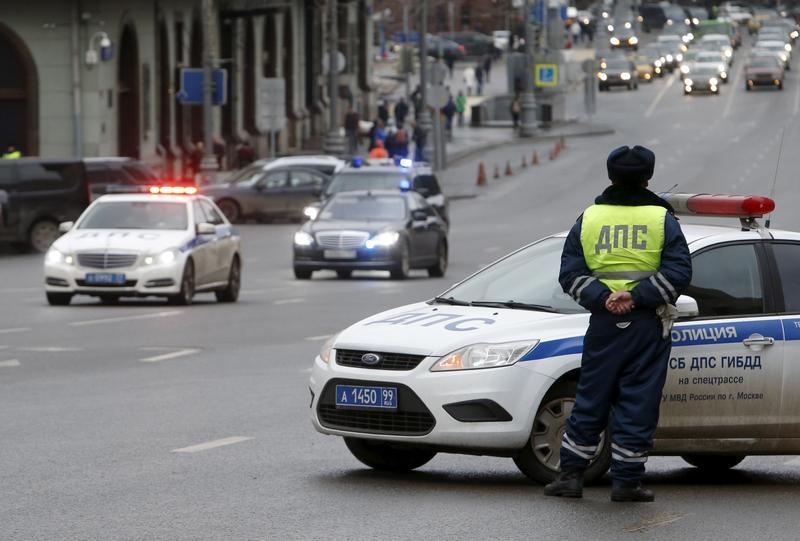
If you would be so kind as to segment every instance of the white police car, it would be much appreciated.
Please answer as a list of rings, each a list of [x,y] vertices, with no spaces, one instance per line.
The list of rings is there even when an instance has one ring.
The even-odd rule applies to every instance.
[[[565,233],[538,240],[485,268],[433,299],[380,313],[352,325],[328,341],[313,364],[310,381],[312,422],[320,433],[343,436],[349,449],[361,462],[378,469],[407,470],[422,466],[438,452],[509,456],[528,477],[545,484],[557,473],[561,437],[573,404],[588,313],[563,292],[557,281]],[[800,339],[800,234],[764,228],[754,219],[774,209],[774,202],[762,197],[672,195],[667,197],[679,213],[739,217],[742,227],[711,225],[682,225],[693,257],[693,283],[677,303],[680,317],[672,331],[673,346],[653,454],[681,456],[697,467],[722,469],[736,466],[746,455],[800,454]],[[588,480],[601,476],[610,464],[607,437],[587,474]]]
[[[219,302],[236,302],[240,290],[242,260],[240,239],[222,213],[210,199],[196,194],[196,187],[150,187],[150,193],[104,195],[93,202],[76,221],[61,224],[60,228],[65,234],[55,241],[45,256],[44,275],[47,299],[51,305],[67,305],[75,294],[98,296],[103,302],[114,302],[124,296],[162,296],[176,304],[190,304],[195,292],[214,291]]]

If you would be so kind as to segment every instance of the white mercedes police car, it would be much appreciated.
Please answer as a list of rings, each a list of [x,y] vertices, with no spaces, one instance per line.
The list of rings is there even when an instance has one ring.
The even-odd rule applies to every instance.
[[[557,473],[561,438],[574,401],[583,341],[589,316],[557,283],[565,232],[539,240],[491,264],[435,298],[380,313],[352,325],[329,340],[314,361],[310,380],[312,421],[318,432],[342,436],[355,457],[372,468],[402,471],[422,466],[438,452],[509,456],[528,477],[545,484]],[[732,468],[748,455],[800,454],[800,338],[800,233],[767,229],[754,219],[774,209],[772,199],[754,196],[666,195],[678,213],[739,218],[741,225],[682,225],[693,257],[693,280],[677,304],[680,316],[672,331],[673,346],[653,454],[680,456],[696,467],[715,469]],[[607,436],[587,474],[589,480],[602,476],[611,462]]]
[[[65,234],[54,242],[45,256],[44,275],[47,299],[51,305],[67,305],[75,294],[97,296],[104,302],[115,302],[124,296],[161,296],[176,304],[189,305],[196,292],[214,291],[219,302],[235,302],[239,296],[242,260],[240,239],[222,213],[210,199],[196,194],[196,187],[149,187],[149,193],[104,195],[93,202],[75,222],[61,223],[60,228]]]

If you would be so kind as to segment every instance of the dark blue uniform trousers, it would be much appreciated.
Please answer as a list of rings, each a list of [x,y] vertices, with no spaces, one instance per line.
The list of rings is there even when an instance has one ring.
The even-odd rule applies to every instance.
[[[662,338],[662,322],[653,315],[637,319],[628,319],[610,314],[593,314],[584,340],[581,370],[575,405],[568,420],[560,455],[562,472],[583,471],[598,450],[600,437],[607,425],[611,412],[612,478],[615,486],[634,486],[639,484],[644,471],[648,452],[652,447],[652,437],[657,425],[661,399],[667,371],[671,340]]]

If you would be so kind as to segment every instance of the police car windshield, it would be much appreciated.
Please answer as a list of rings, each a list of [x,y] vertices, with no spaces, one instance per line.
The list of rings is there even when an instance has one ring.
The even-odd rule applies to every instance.
[[[486,303],[492,306],[507,304],[509,308],[522,308],[539,309],[564,313],[577,313],[586,311],[568,295],[563,292],[558,282],[562,250],[565,239],[551,237],[524,248],[486,268],[464,282],[443,293],[440,297],[457,299],[480,305]]]
[[[186,205],[181,203],[154,201],[112,201],[99,203],[92,207],[78,225],[77,229],[144,229],[167,230],[185,230],[188,226],[188,219]]]
[[[335,176],[326,189],[326,194],[329,195],[340,192],[363,190],[392,189],[399,189],[400,185],[403,180],[407,180],[405,175],[401,172],[373,172],[342,172]]]
[[[405,200],[401,197],[387,196],[375,196],[365,195],[363,196],[338,196],[329,202],[321,211],[318,220],[378,221],[396,221],[403,220],[406,216]]]

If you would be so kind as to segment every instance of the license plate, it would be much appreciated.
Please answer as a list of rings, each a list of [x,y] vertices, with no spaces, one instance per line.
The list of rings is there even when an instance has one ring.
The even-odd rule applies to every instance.
[[[335,403],[336,407],[352,407],[396,410],[398,406],[398,399],[397,388],[391,387],[336,385],[336,398]]]
[[[85,277],[85,283],[93,285],[123,285],[126,280],[125,274],[117,273],[87,273]]]
[[[355,259],[357,255],[357,250],[324,250],[324,257],[327,259]]]

